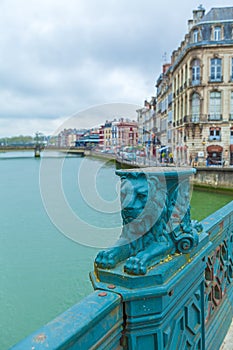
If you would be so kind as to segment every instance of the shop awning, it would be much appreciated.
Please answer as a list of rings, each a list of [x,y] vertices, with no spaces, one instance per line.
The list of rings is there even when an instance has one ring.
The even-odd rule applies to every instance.
[[[221,153],[223,151],[223,147],[222,147],[218,145],[211,145],[207,147],[207,152],[211,153],[214,152]]]
[[[159,152],[160,152],[168,150],[170,148],[167,146],[165,146],[161,148],[160,147]]]

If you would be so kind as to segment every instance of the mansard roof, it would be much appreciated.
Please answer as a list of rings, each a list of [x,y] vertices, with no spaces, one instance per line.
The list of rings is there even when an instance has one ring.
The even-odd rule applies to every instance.
[[[233,21],[233,7],[222,7],[220,8],[213,8],[201,19],[199,23],[208,22],[214,22],[229,21]]]

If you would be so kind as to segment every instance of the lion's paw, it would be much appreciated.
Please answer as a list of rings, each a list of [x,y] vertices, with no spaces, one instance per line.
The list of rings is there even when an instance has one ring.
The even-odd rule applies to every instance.
[[[117,259],[117,255],[114,249],[109,249],[111,250],[101,251],[99,252],[95,260],[96,265],[101,268],[106,268],[110,269],[115,267],[118,261]]]
[[[143,275],[146,274],[147,270],[147,268],[143,262],[139,258],[135,257],[132,257],[128,258],[124,267],[124,271],[128,273],[129,274],[139,275]]]

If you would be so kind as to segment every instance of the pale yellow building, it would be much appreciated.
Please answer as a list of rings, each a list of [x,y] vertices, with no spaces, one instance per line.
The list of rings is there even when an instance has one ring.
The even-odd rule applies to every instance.
[[[188,32],[178,49],[173,52],[171,59],[171,65],[167,74],[163,74],[159,86],[157,82],[157,107],[161,98],[161,90],[162,82],[167,78],[167,99],[172,90],[172,103],[170,108],[172,115],[172,127],[170,133],[171,143],[163,134],[163,143],[171,147],[176,161],[181,164],[187,164],[198,155],[198,164],[205,164],[208,156],[208,163],[218,165],[225,163],[233,165],[233,7],[213,8],[206,14],[204,9],[200,6],[197,10],[193,10],[193,19],[188,21]],[[167,132],[169,130],[168,119],[169,108],[167,103],[165,110],[159,112],[157,117],[161,124],[166,117]]]
[[[107,148],[112,146],[112,122],[106,121],[105,125],[104,126],[104,148]]]

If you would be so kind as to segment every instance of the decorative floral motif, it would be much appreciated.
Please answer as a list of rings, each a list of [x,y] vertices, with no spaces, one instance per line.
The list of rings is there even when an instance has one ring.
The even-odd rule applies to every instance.
[[[205,272],[205,308],[206,312],[205,319],[207,323],[211,317],[215,312],[218,306],[221,302],[226,292],[227,287],[231,282],[233,278],[233,231],[215,250],[207,259],[207,264]]]

